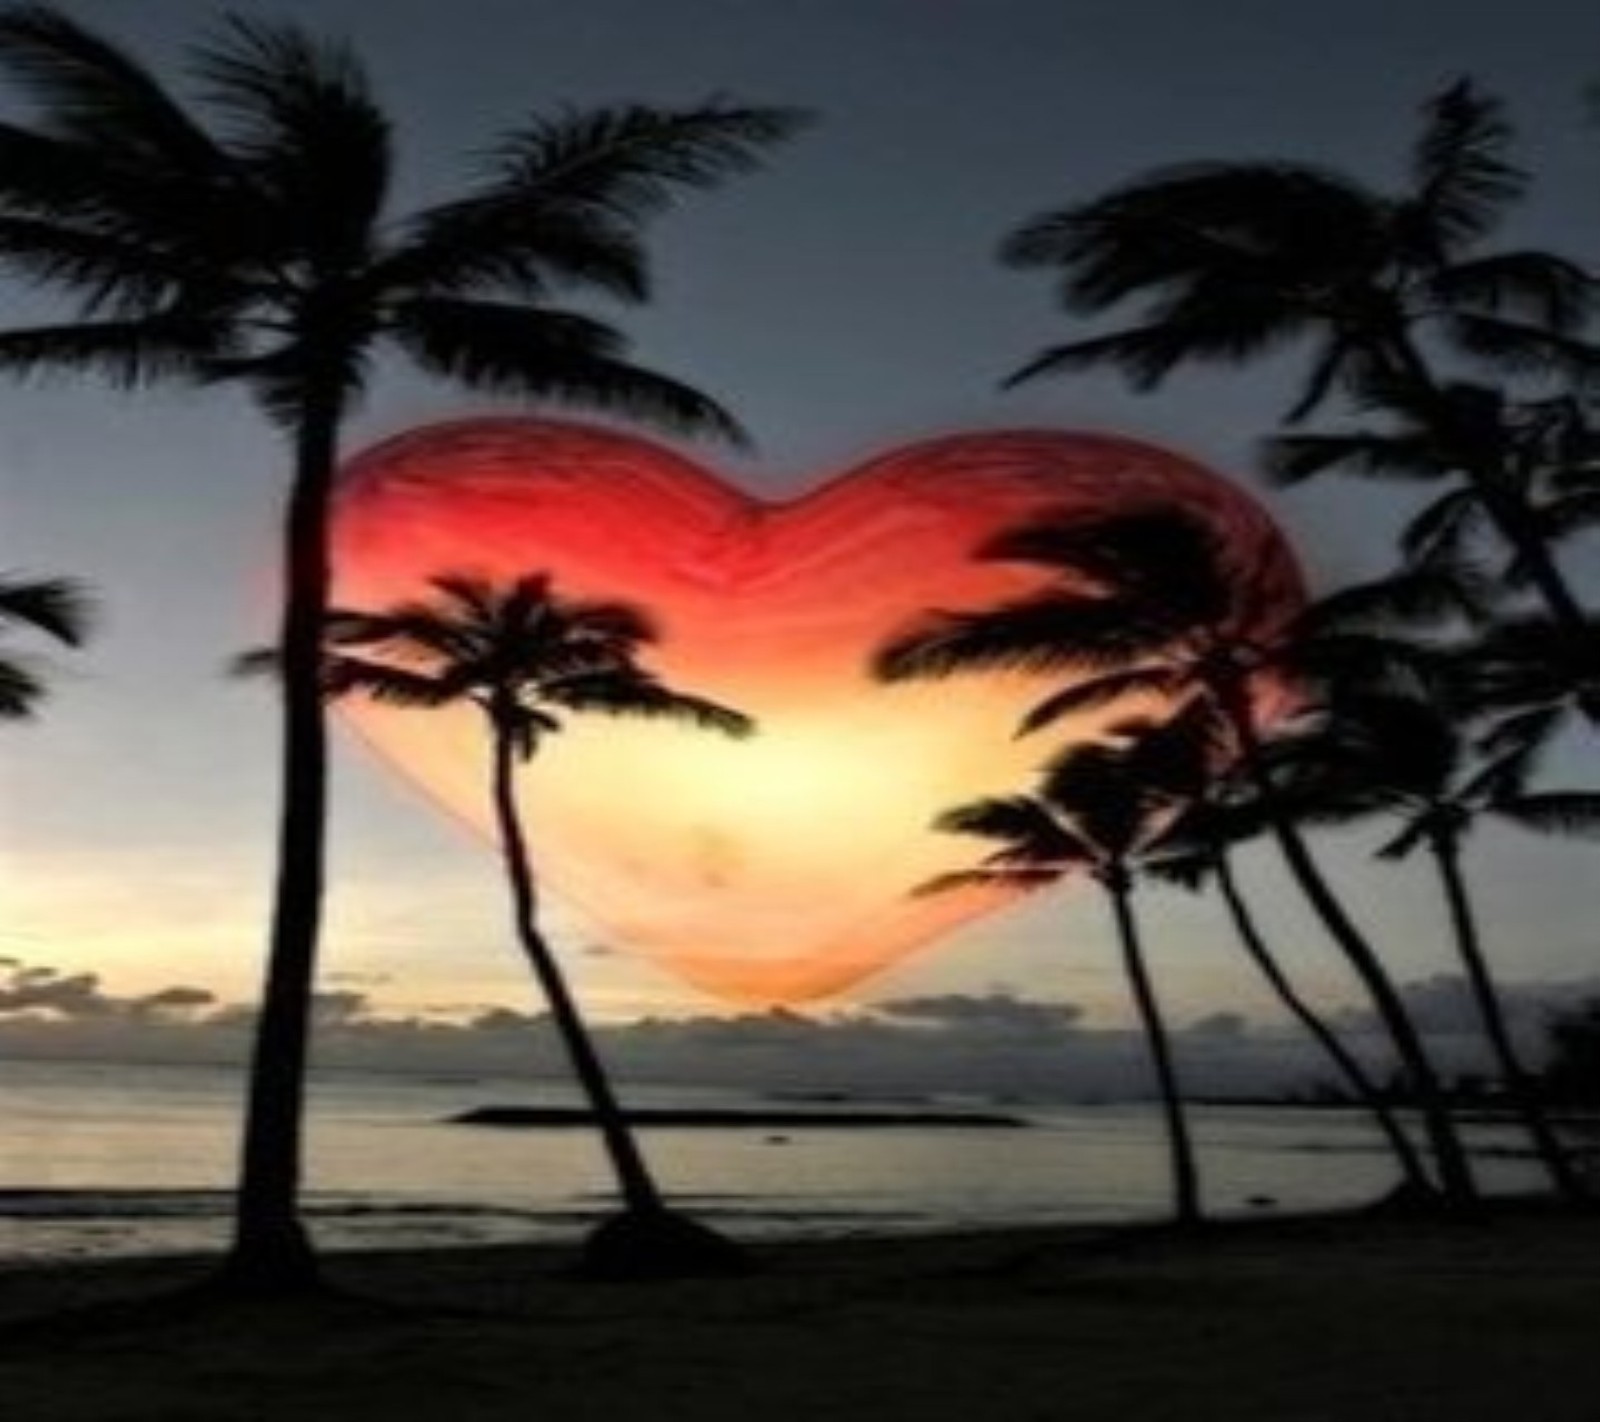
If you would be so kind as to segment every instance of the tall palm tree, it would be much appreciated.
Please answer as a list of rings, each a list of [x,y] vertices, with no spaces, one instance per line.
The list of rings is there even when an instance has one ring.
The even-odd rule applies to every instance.
[[[975,869],[940,876],[921,887],[924,893],[962,886],[1000,884],[1030,890],[1049,886],[1072,872],[1086,869],[1105,892],[1112,910],[1123,966],[1151,1055],[1166,1128],[1176,1221],[1189,1227],[1202,1219],[1198,1168],[1167,1028],[1146,959],[1134,905],[1136,860],[1159,818],[1171,809],[1175,792],[1163,765],[1156,764],[1151,749],[1170,765],[1173,749],[1148,742],[1132,747],[1090,746],[1058,758],[1044,771],[1037,794],[984,799],[950,809],[935,820],[936,827],[1000,843]]]
[[[68,579],[32,579],[13,574],[0,575],[0,632],[16,627],[30,629],[68,647],[80,646],[87,633],[91,617],[91,603],[83,586]],[[26,658],[14,654],[0,657],[0,719],[26,719],[32,717],[46,693],[45,683]]]
[[[1136,302],[1140,312],[1132,325],[1048,349],[1018,370],[1009,383],[1100,364],[1120,369],[1142,388],[1154,387],[1178,366],[1198,362],[1243,363],[1296,341],[1312,348],[1310,375],[1289,418],[1304,417],[1338,389],[1362,405],[1394,410],[1427,431],[1430,458],[1464,478],[1556,620],[1571,629],[1584,619],[1581,604],[1551,553],[1550,542],[1498,439],[1485,442],[1476,404],[1441,370],[1439,345],[1514,366],[1575,358],[1591,370],[1597,355],[1575,338],[1595,305],[1596,287],[1581,265],[1536,250],[1485,252],[1482,245],[1526,185],[1524,175],[1507,157],[1509,131],[1499,103],[1462,80],[1431,99],[1411,155],[1410,183],[1394,194],[1325,168],[1286,162],[1202,163],[1152,173],[1088,202],[1036,216],[1014,231],[1001,249],[1004,261],[1059,274],[1062,303],[1071,311],[1097,315]]]
[[[1413,655],[1406,646],[1369,629],[1379,614],[1426,612],[1459,595],[1457,582],[1414,572],[1385,586],[1338,593],[1264,634],[1247,632],[1242,616],[1251,594],[1247,575],[1240,595],[1224,548],[1210,529],[1178,511],[1155,509],[1089,523],[1040,521],[1001,534],[976,550],[979,558],[1030,563],[1065,575],[1062,585],[984,610],[930,613],[879,649],[873,667],[887,681],[1005,668],[1069,675],[1069,682],[1026,714],[1019,731],[1034,732],[1072,712],[1150,692],[1207,710],[1229,742],[1290,873],[1371,998],[1417,1095],[1448,1197],[1464,1207],[1477,1197],[1471,1170],[1436,1073],[1405,1003],[1375,948],[1342,903],[1321,869],[1266,756],[1256,705],[1257,693],[1289,681],[1302,687],[1359,667],[1372,678]]]
[[[1501,1077],[1555,1188],[1571,1201],[1588,1198],[1584,1185],[1544,1111],[1538,1087],[1515,1047],[1485,948],[1463,861],[1466,839],[1481,820],[1491,819],[1543,833],[1592,834],[1600,830],[1600,792],[1537,792],[1527,788],[1540,740],[1531,728],[1516,744],[1503,735],[1494,754],[1480,757],[1458,707],[1452,705],[1447,686],[1434,679],[1414,695],[1336,697],[1324,724],[1311,730],[1295,753],[1305,770],[1325,788],[1314,799],[1340,819],[1377,813],[1400,819],[1400,831],[1376,852],[1384,859],[1402,860],[1424,848],[1436,867],[1455,944]]]
[[[1403,1185],[1393,1198],[1407,1204],[1426,1202],[1437,1193],[1421,1156],[1379,1086],[1357,1056],[1300,992],[1263,934],[1235,870],[1232,847],[1262,830],[1261,815],[1249,806],[1231,803],[1211,789],[1185,809],[1178,821],[1152,845],[1142,861],[1143,872],[1161,882],[1193,891],[1213,882],[1224,903],[1241,945],[1280,1003],[1320,1047],[1357,1102],[1369,1112],[1391,1150],[1402,1173]]]
[[[0,265],[19,277],[78,298],[64,323],[0,333],[0,368],[22,377],[93,371],[129,388],[163,380],[244,387],[293,450],[282,556],[283,790],[273,922],[246,1122],[236,1233],[224,1280],[240,1290],[314,1287],[316,1263],[298,1215],[304,1067],[322,888],[327,746],[320,690],[321,644],[329,597],[328,506],[343,420],[360,398],[374,356],[394,350],[428,373],[479,388],[615,411],[683,431],[736,435],[734,422],[708,397],[630,362],[619,330],[558,301],[568,291],[638,302],[649,291],[642,227],[685,189],[709,187],[744,169],[800,123],[794,112],[717,103],[675,110],[630,105],[532,118],[502,138],[484,175],[459,198],[406,215],[391,212],[391,128],[353,54],[289,26],[236,17],[186,56],[195,99],[188,104],[133,55],[49,5],[0,8],[0,68],[38,112],[32,123],[0,122]]]
[[[433,597],[380,612],[337,611],[331,618],[323,687],[331,697],[357,693],[394,705],[428,709],[468,703],[484,715],[491,746],[490,798],[511,894],[514,928],[596,1120],[625,1208],[622,1218],[608,1222],[590,1241],[588,1256],[597,1273],[660,1273],[730,1265],[738,1255],[730,1243],[668,1209],[631,1131],[554,951],[538,927],[538,896],[516,794],[516,768],[562,728],[562,715],[588,713],[665,718],[739,737],[754,729],[748,717],[712,702],[669,689],[636,662],[637,653],[659,635],[644,612],[626,603],[569,599],[556,592],[545,575],[533,574],[500,587],[464,574],[432,578]]]

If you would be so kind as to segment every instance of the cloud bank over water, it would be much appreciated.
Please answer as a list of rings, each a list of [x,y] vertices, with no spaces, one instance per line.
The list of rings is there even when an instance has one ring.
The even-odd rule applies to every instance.
[[[600,1044],[623,1082],[741,1087],[766,1091],[837,1091],[873,1095],[948,1093],[1091,1100],[1148,1095],[1149,1070],[1142,1038],[1123,1026],[1097,1026],[1082,1005],[999,994],[956,994],[890,1000],[869,1008],[810,1015],[784,1009],[735,1015],[646,1018],[596,1029]],[[116,995],[95,976],[0,958],[0,1057],[239,1063],[247,1057],[253,1013],[200,987],[180,984],[141,995]],[[418,1072],[470,1072],[565,1080],[568,1073],[548,1018],[494,1006],[448,1018],[398,1017],[378,1012],[364,992],[339,988],[316,998],[316,1059],[322,1066]],[[1178,1049],[1189,1090],[1202,1095],[1307,1092],[1330,1077],[1322,1058],[1290,1027],[1221,1011],[1178,1023]],[[1463,980],[1441,975],[1407,985],[1406,994],[1447,1071],[1480,1072],[1487,1066]],[[1537,1056],[1549,1014],[1600,994],[1600,976],[1575,981],[1509,984],[1504,995],[1515,1029]],[[1349,1007],[1335,1016],[1351,1043],[1381,1071],[1388,1060],[1369,1013]]]

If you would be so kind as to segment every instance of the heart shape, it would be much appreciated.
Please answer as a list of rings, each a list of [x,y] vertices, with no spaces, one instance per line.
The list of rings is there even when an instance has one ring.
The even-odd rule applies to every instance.
[[[594,427],[522,418],[484,418],[428,426],[373,447],[345,465],[336,491],[333,534],[337,603],[371,610],[426,593],[425,579],[452,570],[502,579],[544,569],[566,595],[629,599],[650,609],[665,631],[647,660],[673,687],[713,698],[758,718],[759,734],[743,743],[666,723],[576,716],[525,770],[520,791],[540,880],[595,920],[614,940],[724,998],[775,1005],[835,993],[1011,897],[988,889],[910,898],[913,885],[972,862],[974,843],[928,828],[938,811],[980,796],[1022,791],[1051,751],[1129,714],[1127,705],[1065,721],[1054,737],[1013,738],[1019,714],[1061,679],[970,674],[931,684],[877,685],[867,669],[873,650],[928,608],[979,608],[1044,586],[1041,570],[973,560],[974,549],[993,534],[1039,517],[1086,517],[1174,504],[1222,532],[1259,595],[1244,617],[1273,622],[1299,599],[1295,564],[1264,511],[1236,488],[1186,460],[1142,443],[1109,436],[1038,431],[959,434],[885,454],[789,503],[767,503],[735,490],[679,455],[636,437]],[[360,734],[458,816],[488,833],[488,751],[479,713],[467,706],[423,713],[352,701],[346,708]]]

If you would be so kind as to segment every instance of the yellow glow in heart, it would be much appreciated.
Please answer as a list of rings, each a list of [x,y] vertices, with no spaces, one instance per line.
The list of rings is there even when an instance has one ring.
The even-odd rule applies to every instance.
[[[939,811],[979,796],[1025,790],[1036,767],[1065,741],[1090,738],[1134,708],[1124,704],[1062,726],[1054,736],[1018,741],[1011,734],[1021,713],[1055,680],[968,675],[937,684],[881,686],[869,679],[867,661],[881,641],[930,607],[980,608],[1041,585],[1038,571],[972,559],[978,543],[1037,516],[1099,517],[1125,509],[1177,504],[1222,531],[1262,604],[1251,615],[1274,621],[1299,598],[1294,565],[1264,513],[1230,485],[1167,452],[1119,438],[1034,432],[957,436],[896,451],[787,505],[755,502],[674,454],[638,439],[588,427],[514,418],[432,426],[383,444],[352,461],[341,480],[335,523],[337,602],[370,610],[423,594],[427,577],[455,570],[501,579],[545,569],[564,593],[634,600],[656,615],[666,635],[648,661],[672,685],[741,709],[759,721],[757,737],[739,743],[671,724],[573,717],[525,771],[520,789],[540,881],[594,918],[619,945],[647,955],[709,991],[746,1002],[785,1003],[838,992],[1008,898],[990,890],[910,898],[918,882],[970,863],[972,845],[928,828]],[[488,829],[488,754],[481,718],[470,708],[423,712],[352,703],[349,711],[362,735],[468,824]]]

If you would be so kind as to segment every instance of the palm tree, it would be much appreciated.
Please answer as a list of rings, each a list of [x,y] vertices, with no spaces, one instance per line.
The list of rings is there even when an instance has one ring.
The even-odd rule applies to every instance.
[[[1556,1190],[1572,1201],[1584,1200],[1588,1193],[1543,1109],[1538,1086],[1515,1046],[1486,953],[1463,862],[1464,842],[1481,819],[1488,818],[1543,833],[1592,834],[1600,829],[1600,793],[1530,791],[1527,786],[1541,738],[1532,727],[1515,743],[1502,733],[1493,755],[1477,755],[1459,706],[1452,705],[1448,684],[1432,679],[1414,695],[1348,695],[1336,698],[1323,725],[1312,730],[1295,752],[1312,779],[1324,782],[1319,805],[1340,819],[1377,813],[1399,818],[1401,830],[1376,852],[1384,859],[1403,860],[1420,848],[1429,852],[1438,873],[1456,947],[1502,1079]]]
[[[1014,230],[1001,250],[1008,264],[1059,274],[1063,304],[1071,311],[1099,315],[1132,301],[1143,305],[1133,325],[1045,350],[1015,373],[1008,383],[1100,364],[1119,368],[1141,388],[1153,388],[1180,364],[1249,361],[1294,341],[1312,346],[1311,372],[1289,419],[1301,419],[1337,390],[1401,415],[1427,432],[1428,457],[1462,476],[1557,621],[1570,629],[1583,621],[1582,606],[1553,558],[1548,537],[1498,438],[1485,443],[1475,401],[1440,371],[1438,342],[1515,367],[1572,360],[1591,370],[1597,355],[1575,339],[1596,299],[1594,284],[1580,265],[1546,253],[1524,250],[1484,253],[1480,247],[1524,187],[1524,175],[1505,156],[1510,132],[1498,103],[1462,80],[1431,99],[1412,155],[1409,187],[1393,195],[1326,168],[1287,162],[1205,163],[1156,172],[1085,203],[1040,215]],[[1361,436],[1341,461],[1359,470]]]
[[[1518,612],[1507,599],[1528,584],[1532,568],[1518,552],[1486,575],[1482,570],[1481,535],[1494,524],[1484,480],[1461,484],[1432,499],[1407,522],[1398,540],[1405,567],[1468,584],[1479,603],[1479,681],[1485,703],[1508,711],[1561,706],[1564,712],[1545,728],[1548,735],[1568,719],[1600,728],[1600,626],[1591,615],[1555,618]],[[1552,548],[1593,528],[1600,517],[1600,486],[1596,482],[1596,442],[1573,398],[1513,401],[1504,391],[1458,383],[1449,395],[1480,451],[1492,451],[1501,495],[1516,502]],[[1362,477],[1434,483],[1450,481],[1456,471],[1449,451],[1421,416],[1412,416],[1380,430],[1282,436],[1268,442],[1267,471],[1272,482],[1289,486],[1330,468]]]
[[[20,627],[39,632],[65,646],[78,647],[86,636],[91,616],[91,605],[84,587],[68,579],[31,579],[12,574],[0,575],[0,631]],[[0,719],[27,719],[33,716],[40,701],[46,696],[46,685],[26,659],[13,655],[0,657]]]
[[[1409,1205],[1430,1200],[1437,1194],[1424,1162],[1380,1088],[1361,1061],[1299,991],[1261,931],[1235,871],[1232,846],[1262,830],[1261,815],[1247,804],[1230,803],[1225,791],[1212,788],[1187,807],[1179,820],[1150,847],[1141,864],[1144,873],[1164,883],[1194,891],[1214,882],[1242,946],[1280,1003],[1322,1050],[1349,1088],[1353,1100],[1368,1110],[1393,1153],[1403,1175],[1403,1184],[1392,1198]]]
[[[1105,892],[1110,904],[1125,972],[1149,1048],[1165,1121],[1177,1223],[1189,1227],[1202,1219],[1198,1169],[1165,1020],[1147,964],[1134,906],[1136,860],[1154,825],[1171,808],[1176,790],[1168,770],[1173,758],[1173,745],[1159,746],[1154,736],[1129,748],[1101,745],[1087,747],[1057,758],[1044,772],[1037,794],[985,799],[948,810],[935,821],[935,828],[977,836],[1000,844],[974,869],[941,876],[920,887],[925,893],[963,886],[1000,884],[1029,891],[1049,886],[1071,872],[1086,869]]]
[[[733,421],[706,396],[630,362],[619,330],[557,301],[564,290],[638,302],[649,290],[642,226],[683,190],[713,186],[797,128],[798,114],[717,102],[676,111],[632,105],[532,118],[502,139],[486,172],[462,197],[404,216],[391,212],[391,128],[353,54],[292,27],[236,17],[187,57],[197,96],[191,107],[133,55],[49,5],[23,4],[0,9],[0,66],[39,112],[34,124],[0,123],[0,262],[22,278],[78,297],[66,322],[0,333],[0,367],[22,377],[94,371],[127,388],[165,380],[244,387],[291,446],[293,468],[282,544],[283,789],[273,921],[246,1121],[235,1239],[223,1279],[237,1289],[284,1290],[316,1286],[316,1262],[298,1216],[304,1067],[322,893],[327,751],[319,672],[329,592],[328,509],[343,420],[360,398],[374,356],[394,350],[428,373],[479,388],[611,410],[683,431],[737,435]]]
[[[331,697],[359,693],[389,704],[430,709],[465,703],[476,707],[486,719],[491,745],[491,801],[511,893],[514,928],[596,1120],[626,1209],[592,1236],[587,1253],[591,1268],[600,1274],[655,1274],[731,1267],[739,1257],[731,1243],[668,1209],[635,1140],[553,950],[537,926],[538,897],[516,795],[516,766],[532,758],[569,713],[659,717],[740,737],[754,729],[747,717],[712,702],[669,689],[636,662],[637,653],[659,635],[649,617],[628,603],[573,600],[556,593],[548,577],[536,573],[499,587],[464,574],[432,578],[433,598],[378,612],[336,611],[331,618],[323,688]]]
[[[1147,692],[1206,709],[1232,747],[1292,877],[1366,989],[1417,1094],[1448,1198],[1464,1207],[1476,1197],[1470,1166],[1448,1111],[1441,1085],[1401,995],[1372,944],[1346,909],[1319,866],[1265,754],[1256,697],[1288,683],[1301,687],[1360,668],[1372,678],[1413,655],[1406,646],[1368,630],[1381,615],[1426,612],[1460,596],[1458,582],[1415,571],[1382,587],[1347,590],[1262,633],[1248,631],[1245,619],[1253,594],[1248,571],[1233,569],[1216,534],[1184,513],[1156,508],[1089,523],[1040,521],[1001,534],[976,550],[979,558],[1035,564],[1064,575],[1062,585],[984,610],[930,613],[878,650],[874,671],[888,681],[1003,668],[1070,675],[1072,680],[1025,715],[1019,732],[1036,732],[1072,712]],[[1084,578],[1099,592],[1083,593]]]

